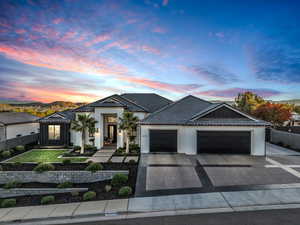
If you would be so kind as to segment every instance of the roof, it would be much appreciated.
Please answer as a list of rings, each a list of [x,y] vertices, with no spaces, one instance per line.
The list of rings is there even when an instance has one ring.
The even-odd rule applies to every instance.
[[[212,103],[206,101],[191,95],[189,95],[173,103],[168,105],[160,110],[157,111],[149,115],[148,117],[141,121],[141,124],[161,124],[159,123],[166,124],[183,124],[192,117],[196,114],[202,111],[208,107],[211,107]]]
[[[271,125],[271,124],[253,117],[240,111],[225,103],[211,103],[191,95],[189,95],[151,114],[139,123],[145,125],[175,125],[198,126],[267,126]],[[232,111],[238,114],[240,118],[232,117],[221,115],[225,118],[219,118],[222,116],[212,116],[209,118],[205,118],[205,115],[209,114],[214,111],[216,111],[223,107],[225,107]]]
[[[40,119],[39,118],[39,122],[44,123],[70,123],[75,117],[75,112],[74,114],[73,110],[65,110],[65,111],[53,113],[53,114],[47,116]]]
[[[40,118],[38,117],[33,115],[25,112],[0,112],[0,123],[4,124],[5,125],[19,124],[26,123],[30,123],[35,122]]]
[[[80,107],[74,110],[76,112],[93,112],[95,107],[123,107],[130,111],[135,112],[153,112],[162,107],[166,105],[171,103],[172,101],[156,94],[146,93],[135,93],[133,94],[125,94],[119,95],[115,94],[99,100],[95,102]]]
[[[156,111],[161,108],[167,105],[172,103],[172,101],[166,98],[154,93],[126,93],[121,95],[122,97],[127,99],[146,109],[147,109],[147,111],[151,113]]]

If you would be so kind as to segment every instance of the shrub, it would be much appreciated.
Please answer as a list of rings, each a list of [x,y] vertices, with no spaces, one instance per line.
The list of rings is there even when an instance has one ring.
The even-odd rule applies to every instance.
[[[63,159],[62,163],[65,165],[71,164],[71,159]]]
[[[75,151],[80,151],[81,150],[81,146],[74,146],[73,149]]]
[[[132,188],[128,186],[123,186],[125,187],[120,188],[118,194],[120,196],[128,196],[132,194]]]
[[[121,186],[125,184],[126,184],[126,183],[128,180],[128,176],[124,174],[115,174],[112,179],[111,184],[113,186]]]
[[[9,149],[8,151],[12,154],[14,154],[15,150],[13,149]]]
[[[65,182],[63,183],[59,184],[58,183],[57,188],[72,188],[73,186],[74,185],[70,182]]]
[[[89,151],[94,149],[94,146],[92,145],[88,145],[90,144],[86,145],[85,144],[84,149],[87,151]]]
[[[15,150],[19,152],[24,151],[25,151],[25,147],[23,145],[19,145],[15,147]]]
[[[87,163],[88,165],[94,163],[94,161],[92,160],[88,160]]]
[[[98,171],[103,169],[103,166],[99,163],[93,163],[95,162],[91,163],[87,166],[85,170],[87,171],[94,172]]]
[[[33,171],[41,173],[44,172],[48,171],[55,170],[55,166],[49,163],[41,163],[37,165],[33,170]]]
[[[22,165],[22,163],[18,161],[17,161],[13,163],[15,167],[16,165],[16,167]]]
[[[1,164],[0,167],[0,171],[3,171],[3,168]]]
[[[11,156],[11,152],[8,150],[6,150],[2,152],[1,155],[3,158],[7,158]]]
[[[130,144],[129,147],[130,152],[139,152],[140,150],[140,148],[138,144]]]
[[[106,192],[110,192],[112,188],[112,186],[110,185],[105,185],[105,190]]]
[[[41,202],[39,202],[43,205],[53,203],[55,200],[55,196],[51,195],[47,196],[42,197]]]
[[[4,199],[1,203],[1,207],[3,208],[12,207],[16,206],[16,199],[14,198],[10,198],[12,199]]]
[[[72,191],[71,194],[73,197],[79,196],[79,192],[77,191]]]
[[[5,189],[17,188],[21,186],[21,183],[16,181],[12,181],[7,183],[2,187]]]
[[[124,148],[119,147],[115,152],[118,154],[125,154],[126,149]]]
[[[87,191],[89,192],[84,193],[83,198],[84,201],[87,201],[92,200],[96,198],[96,192],[92,191]]]
[[[130,164],[135,164],[137,162],[133,159],[132,159],[130,160],[129,161]]]

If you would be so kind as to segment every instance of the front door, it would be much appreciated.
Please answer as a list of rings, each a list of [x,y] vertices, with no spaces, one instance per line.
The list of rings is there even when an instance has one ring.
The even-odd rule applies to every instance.
[[[115,125],[108,125],[108,137],[111,142],[112,143],[116,143],[117,141],[117,126]]]

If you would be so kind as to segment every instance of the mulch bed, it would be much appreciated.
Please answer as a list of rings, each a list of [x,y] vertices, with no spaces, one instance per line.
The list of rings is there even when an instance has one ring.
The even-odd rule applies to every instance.
[[[77,151],[73,150],[70,151],[63,154],[63,157],[89,157],[94,155],[97,151],[97,149],[93,150],[86,150],[85,149],[84,154],[80,154],[80,150]]]
[[[73,188],[89,188],[89,191],[94,191],[97,193],[97,197],[92,200],[105,200],[118,199],[123,197],[118,196],[119,187],[112,187],[112,189],[109,193],[105,191],[105,185],[110,185],[110,180],[98,182],[93,183],[77,184],[73,184]],[[128,181],[124,186],[130,186],[133,190],[132,195],[123,198],[132,197],[134,194],[137,175],[137,171],[138,165],[136,164],[122,164],[117,168],[121,169],[125,169],[129,170],[129,174]],[[74,202],[79,202],[83,201],[82,197],[84,193],[81,193],[77,196],[72,196],[71,193],[64,193],[62,194],[51,194],[55,197],[55,201],[53,204],[69,203]],[[41,198],[48,195],[36,195],[34,196],[24,196],[16,197],[17,202],[17,206],[23,206],[40,205]],[[23,188],[55,188],[58,184],[48,183],[25,183],[20,186]],[[112,164],[106,167],[112,169],[110,168],[117,167],[115,163],[109,163]]]
[[[21,163],[23,164],[15,163],[0,163],[2,167],[3,171],[32,171],[37,165],[37,163]],[[65,164],[59,163],[52,163],[55,167],[55,171],[74,171],[85,170],[85,169],[88,165],[88,163],[74,163],[63,165]],[[115,163],[109,162],[111,163],[101,163],[103,166],[103,170],[128,170],[128,168],[135,167],[137,166],[137,163]]]

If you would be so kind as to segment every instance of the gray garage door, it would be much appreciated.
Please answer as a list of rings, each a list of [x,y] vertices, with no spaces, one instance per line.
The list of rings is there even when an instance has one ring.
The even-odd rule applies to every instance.
[[[197,153],[212,153],[233,154],[251,154],[251,133],[244,131],[197,131]]]
[[[169,152],[176,153],[177,151],[177,130],[150,130],[150,152]]]

